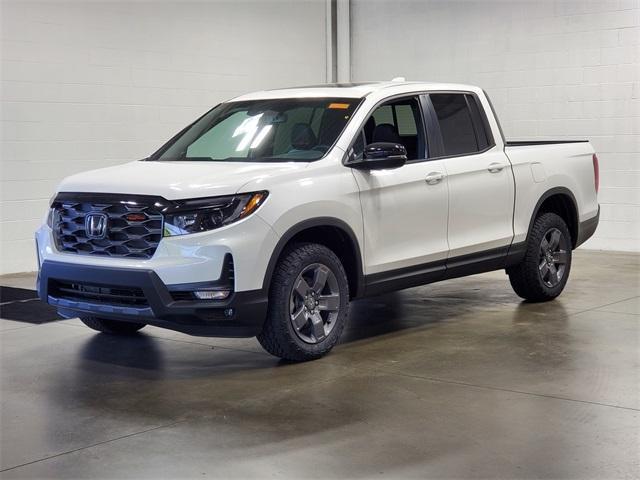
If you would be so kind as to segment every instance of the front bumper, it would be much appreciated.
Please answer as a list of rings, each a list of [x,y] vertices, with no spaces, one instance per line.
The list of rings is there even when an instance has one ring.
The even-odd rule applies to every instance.
[[[280,238],[263,219],[256,214],[233,224],[214,230],[193,234],[162,238],[153,256],[148,259],[79,254],[57,251],[51,229],[44,224],[36,233],[36,239],[40,264],[47,261],[100,268],[115,268],[119,270],[149,270],[155,272],[165,285],[207,282],[220,277],[225,256],[231,253],[235,262],[235,273],[234,288],[239,292],[262,289],[269,260]]]
[[[174,300],[172,291],[185,291],[185,284],[166,285],[154,270],[120,268],[59,262],[46,260],[41,263],[37,285],[39,297],[57,308],[60,315],[67,318],[86,316],[92,316],[152,325],[198,336],[247,337],[255,336],[261,331],[267,309],[267,293],[262,290],[235,292],[225,301]],[[55,287],[61,282],[142,290],[143,298],[134,304],[106,302],[61,293]],[[207,284],[200,283],[193,289],[200,289],[216,285],[214,281]]]

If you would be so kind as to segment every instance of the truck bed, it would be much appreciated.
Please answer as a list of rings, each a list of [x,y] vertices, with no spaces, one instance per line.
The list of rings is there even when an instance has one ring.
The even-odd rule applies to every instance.
[[[514,218],[515,241],[522,241],[528,232],[531,215],[540,199],[550,192],[562,192],[571,197],[576,209],[576,223],[580,223],[594,218],[598,213],[593,156],[595,151],[587,140],[532,140],[530,141],[511,141],[505,143],[505,151],[511,163],[516,186],[516,196]]]

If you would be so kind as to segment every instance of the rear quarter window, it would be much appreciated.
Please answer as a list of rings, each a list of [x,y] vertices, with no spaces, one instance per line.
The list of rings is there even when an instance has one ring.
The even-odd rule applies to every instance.
[[[492,138],[487,130],[485,116],[473,95],[462,93],[437,93],[429,95],[437,118],[444,149],[443,155],[450,156],[471,154],[486,150],[492,145]]]
[[[430,97],[437,117],[444,148],[444,152],[445,156],[467,154],[479,151],[478,143],[477,141],[470,110],[468,106],[464,94],[432,94]]]

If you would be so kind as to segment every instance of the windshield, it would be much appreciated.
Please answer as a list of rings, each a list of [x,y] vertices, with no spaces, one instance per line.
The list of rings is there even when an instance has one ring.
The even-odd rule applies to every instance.
[[[323,157],[334,143],[348,122],[361,100],[348,98],[304,98],[249,101],[223,103],[206,114],[153,156],[150,160],[171,161],[231,161],[262,162],[289,161],[309,162]]]

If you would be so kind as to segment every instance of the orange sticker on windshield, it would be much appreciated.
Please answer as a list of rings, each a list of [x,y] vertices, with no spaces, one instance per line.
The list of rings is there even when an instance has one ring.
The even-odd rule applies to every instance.
[[[330,109],[348,109],[350,106],[350,104],[346,103],[330,103],[328,107]]]

